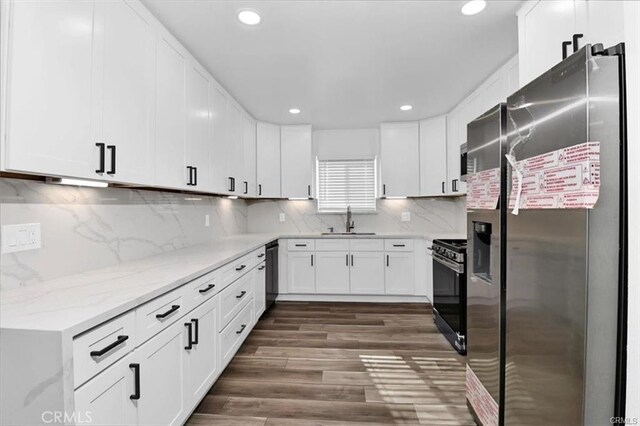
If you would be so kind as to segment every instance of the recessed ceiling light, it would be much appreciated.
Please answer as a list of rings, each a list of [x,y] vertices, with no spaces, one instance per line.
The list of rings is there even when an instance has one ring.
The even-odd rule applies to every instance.
[[[251,25],[251,26],[259,24],[261,21],[261,17],[257,12],[253,10],[246,9],[238,12],[237,16],[239,20],[243,23],[247,25]]]
[[[292,114],[298,114],[302,111],[300,109],[296,108],[292,108],[288,111]]]
[[[462,6],[461,11],[465,15],[473,15],[477,14],[481,12],[485,9],[486,5],[486,0],[471,0],[466,3]]]
[[[408,111],[413,109],[412,105],[404,105],[399,108],[403,111]]]

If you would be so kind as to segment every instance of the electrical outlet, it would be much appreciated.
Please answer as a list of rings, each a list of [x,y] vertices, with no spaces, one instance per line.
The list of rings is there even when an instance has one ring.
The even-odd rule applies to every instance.
[[[401,221],[403,222],[407,222],[411,221],[411,212],[402,212],[401,215]]]
[[[205,216],[205,227],[209,227],[210,225],[210,216],[211,215],[207,214]]]
[[[41,227],[40,223],[32,223],[30,224],[6,225],[2,227],[2,253],[11,253],[37,249],[41,248]]]
[[[279,216],[279,221],[282,222],[280,223],[285,222],[285,213],[280,213]]]

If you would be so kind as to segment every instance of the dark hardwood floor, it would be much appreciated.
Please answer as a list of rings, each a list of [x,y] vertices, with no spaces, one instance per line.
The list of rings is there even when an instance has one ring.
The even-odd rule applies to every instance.
[[[263,316],[230,364],[189,420],[188,425],[266,425],[271,426],[417,424],[440,425],[475,425],[465,402],[465,359],[456,353],[433,324],[430,305],[406,304],[339,303],[314,303],[289,302],[277,304]]]

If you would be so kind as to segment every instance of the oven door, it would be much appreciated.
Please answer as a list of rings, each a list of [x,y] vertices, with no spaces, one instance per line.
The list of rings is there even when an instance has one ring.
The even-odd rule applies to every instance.
[[[466,333],[466,281],[464,270],[464,265],[457,263],[434,252],[432,256],[433,258],[433,276],[434,298],[434,306],[441,318],[456,332],[462,335]]]

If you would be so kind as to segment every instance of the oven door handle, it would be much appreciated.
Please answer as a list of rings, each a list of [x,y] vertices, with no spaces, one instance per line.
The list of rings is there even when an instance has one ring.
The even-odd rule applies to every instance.
[[[434,252],[433,251],[432,256],[433,260],[447,267],[448,268],[453,270],[458,273],[463,273],[464,271],[464,265],[459,264],[448,259]]]

